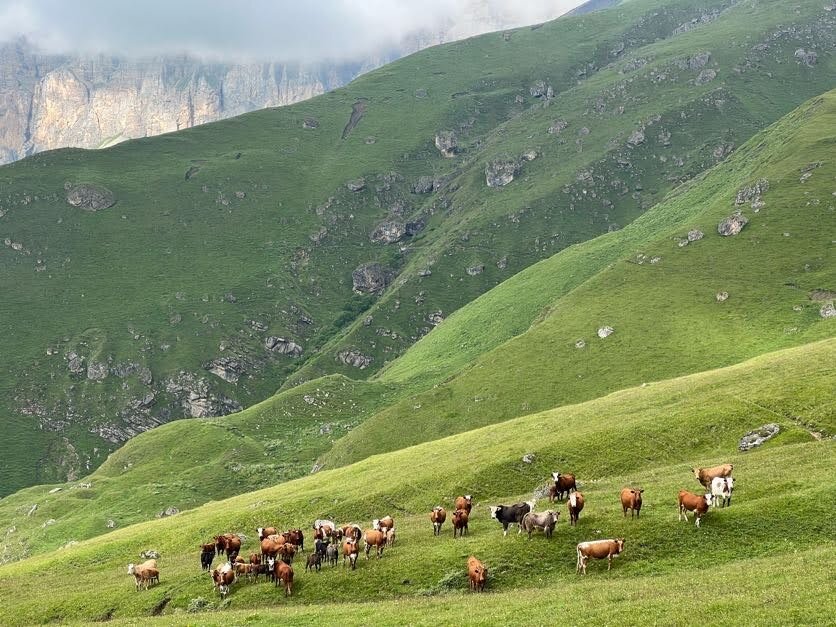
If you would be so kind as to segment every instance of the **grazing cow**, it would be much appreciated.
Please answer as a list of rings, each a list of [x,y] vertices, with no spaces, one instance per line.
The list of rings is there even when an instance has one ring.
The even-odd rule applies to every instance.
[[[432,523],[433,527],[433,531],[435,536],[440,536],[441,532],[441,528],[443,524],[446,520],[446,510],[440,506],[435,506],[430,514],[430,519]]]
[[[375,547],[377,558],[381,558],[387,541],[385,532],[377,529],[370,529],[365,531],[364,535],[365,549],[365,556],[368,561],[369,557],[369,554],[372,547]]]
[[[380,519],[376,519],[372,521],[372,529],[381,531],[385,532],[394,527],[394,522],[391,516],[386,516]]]
[[[587,562],[590,557],[597,559],[602,559],[607,558],[608,562],[608,571],[610,570],[613,558],[618,556],[623,550],[624,546],[624,538],[618,539],[608,539],[582,542],[577,545],[577,565],[576,572],[586,575]]]
[[[135,584],[137,592],[142,588],[147,590],[150,584],[154,582],[159,582],[159,572],[157,568],[157,563],[155,559],[149,559],[142,563],[136,565],[132,563],[128,565],[128,574],[135,576]]]
[[[291,596],[292,594],[293,577],[294,575],[292,567],[284,561],[280,560],[275,563],[274,570],[274,574],[275,586],[277,587],[280,581],[284,586],[286,596]]]
[[[631,509],[631,520],[634,515],[638,518],[640,514],[640,510],[642,505],[642,497],[643,489],[625,488],[621,491],[620,496],[624,517],[626,517],[627,510]]]
[[[712,500],[712,496],[710,492],[703,495],[694,494],[685,490],[681,490],[678,497],[679,509],[679,521],[681,521],[683,514],[687,523],[687,511],[693,511],[696,518],[695,526],[700,527],[701,518],[708,510]]]
[[[307,558],[305,569],[307,571],[310,569],[312,572],[315,568],[319,573],[321,569],[321,564],[322,556],[319,552],[313,551]]]
[[[469,513],[464,509],[457,509],[453,514],[453,518],[452,520],[454,532],[454,540],[456,537],[457,531],[460,538],[465,534],[469,534],[468,529]]]
[[[301,529],[291,529],[283,534],[288,542],[295,545],[298,549],[300,551],[304,552],[304,535]]]
[[[731,498],[734,487],[734,478],[729,476],[730,477],[715,477],[711,483],[712,505],[716,507],[719,505],[724,508],[731,503]]]
[[[472,508],[472,495],[464,495],[456,498],[455,503],[455,509],[461,509],[466,511],[469,516]]]
[[[470,556],[467,563],[468,567],[468,574],[471,591],[478,592],[483,592],[487,578],[487,569],[482,562],[473,556]]]
[[[216,547],[218,554],[226,553],[226,555],[229,561],[233,561],[240,551],[241,545],[241,540],[237,535],[230,533],[226,533],[215,537]]]
[[[227,562],[213,570],[211,574],[214,582],[214,586],[224,598],[229,593],[231,585],[236,581],[236,575],[234,569],[231,563]]]
[[[733,464],[727,464],[729,463],[709,468],[693,468],[691,469],[695,477],[705,488],[709,488],[712,480],[716,477],[726,477],[731,476],[733,469]]]
[[[580,512],[583,510],[585,501],[582,493],[575,491],[568,496],[568,507],[570,519],[570,525],[575,526],[577,525]]]
[[[557,501],[562,501],[568,494],[577,489],[575,475],[571,474],[562,474],[559,472],[553,472],[552,475],[554,482],[553,486],[550,487],[549,496],[550,501],[554,501],[556,497]]]
[[[522,530],[528,533],[529,540],[533,532],[536,528],[542,530],[547,538],[551,537],[554,529],[558,521],[559,513],[552,510],[548,510],[540,513],[529,512],[523,516],[521,523]]]
[[[394,526],[386,531],[386,546],[394,546],[396,539],[396,532]]]
[[[343,543],[343,563],[345,567],[346,557],[351,565],[352,570],[356,569],[356,565],[358,554],[359,554],[358,541],[351,539],[345,539]]]
[[[216,553],[216,545],[213,541],[212,543],[201,544],[201,566],[202,570],[208,571],[211,567],[212,562]]]
[[[282,560],[291,565],[296,552],[296,546],[289,542],[285,542],[281,547],[279,551]]]
[[[263,540],[272,535],[276,535],[279,533],[275,527],[261,527],[257,529],[257,536],[259,540]]]
[[[338,561],[338,556],[339,552],[336,544],[328,544],[326,548],[326,562],[331,564],[332,566],[336,566]]]
[[[490,506],[491,516],[503,525],[503,536],[507,536],[508,527],[515,523],[519,526],[523,516],[532,510],[534,505],[534,501],[519,503],[508,506],[504,505],[494,506]],[[519,530],[520,534],[522,530],[520,526]]]

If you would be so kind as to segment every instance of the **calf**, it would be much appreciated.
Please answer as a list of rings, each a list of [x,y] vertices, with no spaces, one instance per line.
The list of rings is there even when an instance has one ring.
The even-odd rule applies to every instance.
[[[472,495],[464,495],[456,498],[455,503],[455,509],[461,509],[466,511],[469,516],[472,508]]]
[[[307,558],[307,562],[305,568],[306,572],[310,569],[312,572],[315,568],[319,573],[321,570],[321,565],[322,555],[317,552],[312,552]]]
[[[137,591],[141,589],[147,590],[150,584],[155,582],[159,583],[159,571],[156,566],[156,560],[151,559],[137,565],[133,564],[128,564],[128,574],[135,576],[135,586]]]
[[[697,520],[695,524],[699,528],[702,516],[707,512],[712,500],[712,496],[710,492],[703,495],[694,494],[685,490],[681,490],[678,497],[679,509],[679,521],[681,521],[683,514],[687,523],[687,511],[693,511]]]
[[[279,560],[275,563],[274,572],[275,586],[277,587],[280,581],[284,586],[286,596],[292,596],[292,591],[293,579],[294,575],[292,567],[284,561]]]
[[[291,529],[283,534],[288,542],[296,546],[299,551],[304,552],[304,535],[301,529]]]
[[[634,514],[638,518],[640,514],[640,510],[642,505],[642,497],[643,489],[625,488],[621,491],[620,496],[624,517],[626,517],[627,510],[631,509],[631,520]]]
[[[326,548],[326,562],[331,564],[333,566],[337,566],[339,552],[336,544],[328,544]]]
[[[576,572],[586,575],[587,562],[590,557],[597,559],[602,559],[607,558],[608,562],[608,571],[611,569],[612,559],[617,556],[623,551],[624,545],[624,538],[619,539],[610,539],[582,542],[577,545],[577,565]]]
[[[329,545],[326,541],[318,539],[315,541],[314,552],[318,554],[322,557],[325,557],[327,552],[327,548]]]
[[[731,503],[731,498],[734,485],[734,481],[733,477],[715,477],[711,483],[712,505],[725,507]]]
[[[386,546],[390,547],[394,545],[396,540],[396,532],[394,526],[386,531]]]
[[[705,488],[709,488],[712,480],[716,477],[726,477],[731,476],[733,469],[733,464],[727,464],[729,463],[709,468],[693,468],[691,469],[695,477]]]
[[[343,543],[342,550],[343,548],[343,563],[345,567],[346,557],[350,562],[352,570],[356,569],[356,565],[358,554],[359,554],[358,541],[351,539],[346,539]]]
[[[548,509],[547,511],[539,513],[530,512],[524,515],[521,522],[521,529],[527,532],[530,540],[532,533],[536,528],[542,530],[547,538],[551,537],[558,520],[559,513]]]
[[[365,531],[364,535],[365,549],[365,556],[368,561],[369,557],[369,554],[372,547],[375,547],[377,558],[382,557],[383,550],[386,545],[386,533],[381,530],[373,529]]]
[[[508,506],[504,505],[494,506],[490,506],[491,518],[495,519],[503,525],[503,536],[507,536],[508,527],[515,523],[519,526],[523,517],[533,509],[534,501],[519,503]],[[523,532],[520,526],[519,533]]]
[[[201,544],[201,568],[205,571],[209,571],[216,552],[216,544],[212,542],[213,543]]]
[[[552,475],[554,482],[553,486],[550,487],[549,495],[550,501],[554,501],[555,497],[559,501],[563,500],[564,496],[576,490],[576,482],[575,475],[571,474],[562,474],[559,472],[553,472]]]
[[[214,586],[224,598],[229,593],[231,585],[235,582],[236,576],[232,564],[228,562],[214,569],[211,574],[214,582]]]
[[[575,526],[577,525],[580,512],[583,510],[585,501],[582,493],[575,491],[568,496],[568,508],[570,519],[570,525]]]
[[[372,525],[373,530],[379,530],[385,532],[394,527],[394,522],[391,516],[385,516],[384,518],[378,519],[373,520]]]
[[[435,536],[440,536],[441,532],[441,528],[443,524],[446,520],[446,510],[440,506],[435,506],[430,514],[430,519],[432,523],[433,527],[433,532]]]
[[[463,509],[457,509],[453,514],[453,518],[452,520],[454,532],[454,540],[458,531],[459,538],[468,532],[468,527],[469,515],[467,511]]]
[[[473,556],[469,556],[467,564],[468,568],[468,574],[471,591],[478,592],[483,592],[487,578],[487,569],[482,562]]]

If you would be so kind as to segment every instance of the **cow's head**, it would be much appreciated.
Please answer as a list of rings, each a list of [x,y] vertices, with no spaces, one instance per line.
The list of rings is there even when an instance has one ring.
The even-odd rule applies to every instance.
[[[132,563],[130,563],[127,568],[127,574],[135,574],[135,565]]]
[[[378,519],[374,519],[372,522],[372,528],[375,530],[379,530],[380,528],[380,520]]]
[[[263,527],[259,527],[258,529],[257,527],[257,532],[258,536],[260,539],[264,539],[264,529]]]
[[[558,481],[559,477],[561,476],[559,472],[553,472],[551,473],[554,481]]]
[[[691,469],[693,474],[698,480],[700,479],[701,471],[703,469],[694,468],[692,467]]]
[[[709,492],[704,495],[704,499],[707,506],[710,506],[712,502],[712,496],[711,492]]]
[[[618,553],[622,552],[624,547],[624,542],[625,542],[624,538],[620,538],[615,540],[617,547],[617,549]]]
[[[497,519],[499,511],[500,512],[503,508],[502,504],[499,506],[489,506],[489,507],[491,514],[491,518]]]
[[[469,495],[464,495],[465,500],[469,503],[472,501],[472,495],[467,494]]]

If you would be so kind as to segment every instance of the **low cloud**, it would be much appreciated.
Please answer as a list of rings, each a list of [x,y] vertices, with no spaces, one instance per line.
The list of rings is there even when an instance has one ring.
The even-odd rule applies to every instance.
[[[0,42],[24,37],[47,53],[101,53],[137,57],[186,54],[211,60],[354,61],[424,39],[431,34],[450,40],[498,29],[524,25],[551,19],[580,4],[582,0],[315,0],[307,2],[283,0],[248,0],[239,4],[223,0],[0,0]]]

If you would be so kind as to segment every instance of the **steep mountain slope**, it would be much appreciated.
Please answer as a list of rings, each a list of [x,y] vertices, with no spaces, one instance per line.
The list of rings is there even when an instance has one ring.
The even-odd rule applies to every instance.
[[[268,397],[276,389],[335,372],[355,377],[371,375],[459,307],[519,270],[566,247],[629,223],[676,185],[710,166],[765,124],[832,84],[834,16],[810,0],[787,16],[780,4],[641,0],[612,9],[424,51],[357,80],[349,87],[292,107],[257,113],[163,137],[132,142],[101,152],[58,151],[1,169],[0,286],[9,297],[0,324],[2,407],[8,429],[0,484],[4,490],[95,469],[111,450],[141,431],[181,416],[202,417],[228,413]],[[450,131],[455,131],[458,154],[448,159],[433,144],[452,149]]]
[[[625,229],[577,246],[536,265],[461,310],[378,377],[389,383],[419,380],[432,390],[407,398],[370,419],[337,444],[325,457],[325,464],[351,463],[364,457],[566,403],[588,400],[622,387],[730,364],[754,355],[835,335],[833,307],[836,281],[832,235],[836,230],[836,165],[832,159],[836,125],[836,92],[829,92],[804,105],[741,147],[734,156],[696,181],[690,182]],[[720,235],[719,225],[738,215],[748,222],[737,235]],[[491,323],[492,331],[483,335],[476,332]],[[513,337],[538,316],[535,325]],[[479,355],[466,366],[462,357]],[[397,431],[381,428],[397,422]]]
[[[182,612],[200,596],[217,604],[208,576],[199,570],[196,544],[213,533],[229,530],[246,534],[244,554],[254,548],[253,529],[264,522],[307,527],[315,517],[363,522],[386,512],[395,516],[400,540],[379,560],[361,561],[356,572],[340,567],[307,574],[298,560],[294,597],[286,599],[269,584],[236,583],[227,606],[236,609],[315,605],[330,612],[349,602],[406,599],[464,589],[463,564],[468,554],[477,554],[491,566],[491,591],[505,592],[559,588],[567,595],[588,589],[575,576],[575,542],[593,537],[625,536],[627,550],[607,575],[597,563],[590,578],[618,581],[637,593],[654,578],[661,582],[667,599],[706,568],[726,572],[783,559],[825,559],[833,552],[834,442],[816,442],[798,422],[828,421],[832,429],[835,339],[760,357],[733,367],[619,392],[595,401],[533,415],[407,449],[183,513],[175,518],[141,524],[53,553],[0,567],[0,588],[6,600],[0,614],[5,624],[139,617]],[[577,528],[560,521],[554,540],[502,537],[500,527],[489,519],[486,505],[531,496],[555,469],[573,469],[588,500]],[[732,507],[708,513],[701,529],[676,520],[674,499],[678,488],[698,488],[688,465],[732,461],[737,479]],[[468,538],[453,541],[448,526],[440,539],[432,537],[426,513],[434,504],[448,505],[460,492],[473,492],[475,503]],[[160,552],[161,583],[147,592],[133,593],[131,577],[115,575],[141,551],[152,548]],[[616,495],[623,484],[638,484],[645,488],[645,502],[640,520],[623,519]],[[778,422],[782,433],[756,451],[737,453],[738,437],[765,422]],[[777,584],[773,573],[748,573],[748,585],[759,598]],[[675,610],[660,602],[654,610],[665,623]],[[609,610],[590,605],[590,620]],[[776,477],[775,468],[789,468],[794,471]],[[812,577],[818,581],[823,573],[814,567]],[[832,600],[822,599],[827,611],[832,611]],[[804,572],[793,569],[793,577],[805,578]],[[780,584],[799,587],[799,580]]]

